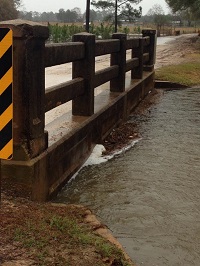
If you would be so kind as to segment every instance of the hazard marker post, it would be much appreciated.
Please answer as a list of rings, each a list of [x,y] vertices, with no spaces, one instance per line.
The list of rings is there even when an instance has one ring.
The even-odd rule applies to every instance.
[[[0,28],[0,189],[1,187],[1,159],[4,159],[8,160],[12,159],[13,151],[13,130],[12,126],[13,122],[13,91],[12,93],[13,85],[13,64],[12,60],[13,38],[12,30],[8,28]],[[1,199],[1,192],[0,197]]]

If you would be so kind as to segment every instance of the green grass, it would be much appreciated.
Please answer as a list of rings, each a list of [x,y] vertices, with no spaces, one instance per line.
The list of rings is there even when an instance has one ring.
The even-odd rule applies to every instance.
[[[117,265],[130,266],[130,264],[126,262],[123,258],[123,254],[121,250],[120,250],[115,246],[101,238],[96,238],[95,241],[96,252],[101,255],[101,257],[105,258],[109,258],[113,257],[115,258],[115,262],[114,265]]]
[[[177,83],[185,85],[190,86],[200,85],[200,62],[187,62],[189,63],[184,63],[177,65],[172,65],[163,67],[156,70],[156,79],[161,80],[163,80]]]
[[[106,240],[97,235],[92,232],[90,227],[83,223],[78,222],[74,217],[68,217],[61,215],[56,214],[52,216],[52,217],[48,215],[36,220],[29,220],[24,221],[23,225],[19,226],[15,228],[13,240],[18,242],[22,247],[26,249],[37,258],[37,265],[49,265],[48,261],[55,246],[58,252],[57,256],[60,257],[58,265],[72,265],[67,263],[68,258],[59,251],[64,250],[83,250],[88,247],[94,248],[95,252],[102,258],[115,258],[116,262],[121,262],[119,265],[128,266],[121,251],[114,245],[110,243]]]
[[[122,252],[114,246],[107,242],[106,242],[102,239],[98,238],[97,240],[96,238],[95,245],[96,249],[102,257],[111,257],[114,253],[117,257],[121,257],[119,256],[122,255]]]

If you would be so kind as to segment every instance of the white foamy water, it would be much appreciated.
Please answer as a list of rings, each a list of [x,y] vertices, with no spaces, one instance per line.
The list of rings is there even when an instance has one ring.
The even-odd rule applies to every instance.
[[[126,152],[128,150],[132,148],[140,139],[139,139],[132,141],[129,145],[125,146],[121,149],[120,150],[116,150],[113,154],[109,155],[103,155],[103,154],[106,150],[104,146],[100,144],[97,144],[94,148],[91,154],[87,160],[83,165],[71,178],[68,182],[68,184],[74,180],[75,180],[76,177],[83,168],[88,166],[101,164],[106,162],[119,155]]]
[[[100,164],[106,162],[111,159],[118,155],[119,155],[128,150],[136,144],[140,139],[138,139],[133,141],[128,145],[123,147],[122,149],[114,151],[111,155],[103,155],[103,154],[106,150],[104,146],[99,144],[97,144],[93,150],[92,154],[90,156],[83,166],[84,167],[85,167],[89,165],[95,165]]]

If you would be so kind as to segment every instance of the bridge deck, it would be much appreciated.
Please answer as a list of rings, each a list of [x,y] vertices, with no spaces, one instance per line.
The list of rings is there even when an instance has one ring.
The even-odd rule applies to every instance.
[[[46,113],[45,120],[46,120],[46,124],[45,128],[48,132],[49,136],[49,146],[50,146],[61,139],[65,135],[70,133],[73,129],[77,128],[80,124],[91,118],[89,117],[77,116],[73,116],[72,113],[72,103],[71,101],[69,102],[61,105]],[[110,104],[114,99],[120,95],[120,93],[112,92],[110,92],[109,86],[109,82],[106,82],[108,83],[102,85],[95,89],[95,113],[99,112],[99,111]],[[126,81],[126,89],[127,91],[131,84],[137,84],[137,80],[131,80],[129,72],[125,75],[127,76]]]

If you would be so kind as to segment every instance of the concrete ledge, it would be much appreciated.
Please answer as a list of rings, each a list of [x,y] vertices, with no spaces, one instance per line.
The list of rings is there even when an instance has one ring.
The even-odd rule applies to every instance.
[[[177,89],[184,88],[188,88],[188,86],[181,84],[167,81],[163,81],[157,80],[155,82],[155,88],[159,88],[170,89]]]

